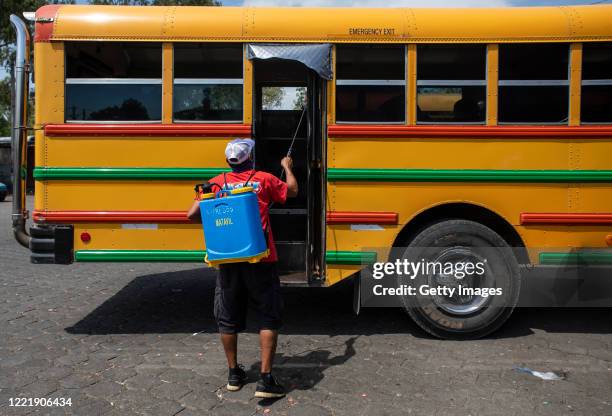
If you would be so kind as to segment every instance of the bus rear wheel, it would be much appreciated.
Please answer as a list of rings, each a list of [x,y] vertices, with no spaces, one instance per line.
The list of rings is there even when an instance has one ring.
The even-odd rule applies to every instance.
[[[483,337],[497,330],[510,316],[518,301],[521,283],[520,271],[516,257],[512,249],[501,236],[491,229],[477,222],[459,219],[438,222],[421,231],[400,253],[400,259],[425,264],[438,265],[412,279],[405,277],[397,276],[400,283],[415,287],[415,294],[402,297],[405,309],[411,318],[423,329],[434,336],[445,339],[475,339]],[[474,264],[473,272],[469,277],[465,272],[457,274],[457,264]],[[456,288],[451,295],[448,290],[438,293],[429,289],[441,287]],[[445,268],[441,272],[442,266],[449,264],[455,265],[454,270]]]

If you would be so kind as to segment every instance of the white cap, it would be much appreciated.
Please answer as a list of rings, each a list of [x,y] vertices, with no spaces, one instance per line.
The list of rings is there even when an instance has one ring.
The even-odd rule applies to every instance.
[[[255,142],[251,139],[235,139],[228,143],[225,150],[225,155],[228,162],[232,165],[237,165],[242,163],[248,160],[255,145]]]

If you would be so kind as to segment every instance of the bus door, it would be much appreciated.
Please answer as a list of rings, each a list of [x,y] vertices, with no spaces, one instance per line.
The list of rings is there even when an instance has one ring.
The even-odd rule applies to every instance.
[[[266,171],[280,177],[282,170],[279,162],[290,150],[294,165],[294,172],[298,181],[299,191],[297,198],[288,199],[286,204],[273,206],[270,212],[271,223],[279,258],[279,271],[283,283],[296,285],[315,284],[322,281],[324,272],[324,219],[325,205],[323,176],[325,144],[322,133],[326,130],[325,121],[325,91],[326,83],[316,71],[299,61],[282,57],[267,59],[253,58],[253,135],[256,142],[255,157],[257,169]],[[278,46],[281,51],[286,46]]]

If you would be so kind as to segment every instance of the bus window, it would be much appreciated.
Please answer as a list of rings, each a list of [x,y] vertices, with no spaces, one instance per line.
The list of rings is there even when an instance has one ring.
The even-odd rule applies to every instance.
[[[486,98],[486,45],[418,45],[417,50],[417,123],[472,123],[483,124],[485,120]]]
[[[174,67],[173,116],[175,122],[241,122],[243,118],[243,44],[176,43],[174,47]]]
[[[405,96],[406,80],[405,47],[393,45],[337,45],[336,50],[336,70],[337,74],[336,89],[336,122],[400,123],[404,123],[405,119]]]
[[[110,42],[65,42],[65,64],[66,70],[65,93],[65,118],[67,122],[119,122],[134,121],[161,122],[162,88],[162,49],[160,43]]]
[[[544,124],[567,123],[568,119],[569,95],[569,44],[500,44],[499,49],[499,61],[498,122],[503,123],[526,124]]]
[[[581,102],[581,121],[584,123],[612,123],[612,43],[584,43],[583,48],[582,79]]]

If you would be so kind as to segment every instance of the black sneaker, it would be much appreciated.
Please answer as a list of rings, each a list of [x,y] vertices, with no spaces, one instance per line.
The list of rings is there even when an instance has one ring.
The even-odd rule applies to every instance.
[[[277,382],[270,372],[266,374],[262,374],[261,380],[258,383],[256,387],[255,397],[260,398],[280,398],[285,396],[286,394],[284,387]]]
[[[230,367],[229,371],[228,382],[226,387],[228,391],[239,391],[245,383],[247,376],[244,370],[239,367],[232,369]]]

